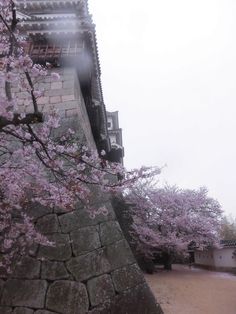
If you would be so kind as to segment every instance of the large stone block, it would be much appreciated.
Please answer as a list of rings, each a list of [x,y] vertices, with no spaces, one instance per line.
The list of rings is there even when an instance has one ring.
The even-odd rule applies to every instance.
[[[0,279],[0,300],[1,298],[4,286],[5,281],[4,283],[4,281]]]
[[[18,92],[17,95],[18,98],[23,99],[28,99],[28,95],[27,94],[29,93],[25,92]]]
[[[145,283],[136,287],[126,291],[118,295],[113,299],[112,304],[110,309],[112,314],[124,314],[122,313],[129,314],[163,314],[162,310],[156,301],[149,288]]]
[[[8,307],[4,307],[0,306],[0,313],[3,314],[12,314],[13,312],[12,313],[12,308]]]
[[[29,256],[34,257],[36,257],[38,251],[39,245],[40,244],[35,243],[31,245],[29,249],[29,253],[28,251]]]
[[[74,80],[65,80],[63,83],[63,89],[74,88],[75,83]]]
[[[90,311],[89,310],[88,314],[111,314],[110,306],[110,302],[106,304],[104,301],[105,304],[99,305],[98,307],[94,308]]]
[[[89,197],[91,204],[99,204],[103,205],[105,202],[109,202],[111,198],[111,194],[107,192],[102,191],[101,187],[98,185],[88,185],[89,189],[90,189],[90,193]]]
[[[67,263],[67,267],[70,272],[76,279],[76,280],[81,281],[86,280],[92,277],[100,275],[106,273],[110,271],[110,265],[106,258],[105,254],[103,249],[102,249],[74,258],[73,258]]]
[[[75,95],[74,94],[66,95],[64,94],[62,97],[62,102],[71,101],[75,100]]]
[[[65,117],[72,117],[76,115],[78,115],[78,109],[76,108],[69,108],[71,109],[66,109],[65,112]]]
[[[92,306],[95,306],[102,303],[108,299],[112,298],[115,294],[115,293],[111,278],[109,275],[102,275],[102,276],[89,280],[87,284],[90,301]]]
[[[34,312],[34,314],[58,314],[55,312],[53,312],[45,310],[36,310],[38,311]]]
[[[69,277],[69,275],[64,264],[65,263],[60,262],[44,261],[46,262],[42,262],[41,278],[44,279],[50,280],[54,280],[65,279]]]
[[[121,240],[105,248],[105,253],[108,260],[111,266],[111,269],[114,270],[122,267],[127,265],[135,263],[135,260],[132,253],[130,248],[126,240]]]
[[[108,211],[108,215],[98,214],[95,218],[91,218],[88,211],[83,208],[77,208],[75,211],[59,216],[59,221],[61,226],[62,232],[66,233],[78,230],[80,228],[91,226],[94,226],[102,222],[115,219],[115,215],[112,207],[109,201],[108,203],[104,204],[107,207]],[[102,206],[101,204],[99,205],[95,205],[101,207]]]
[[[50,96],[50,101],[49,99],[50,104],[55,104],[55,105],[61,102],[61,96]]]
[[[77,230],[81,227],[80,224],[81,223],[80,218],[77,211],[72,211],[74,212],[66,213],[63,215],[59,216],[59,222],[61,226],[61,229],[63,233],[68,233],[72,231]]]
[[[39,82],[39,89],[44,90],[49,90],[51,88],[51,84],[45,82],[41,82],[40,84]]]
[[[100,234],[102,245],[108,245],[120,240],[123,239],[123,235],[120,227],[118,222],[116,221],[108,221],[110,222],[105,222],[100,224]]]
[[[101,247],[100,239],[99,236],[98,229],[99,228],[91,226],[93,227],[89,227],[83,228],[77,231],[75,231],[70,234],[71,238],[72,245],[72,249],[75,256],[81,255],[85,253],[96,249],[100,247]]]
[[[57,89],[55,90],[59,89],[62,89],[63,85],[62,82],[58,81],[56,82],[52,82],[51,84],[51,88],[52,90]]]
[[[61,137],[67,132],[69,128],[76,132],[76,141],[82,144],[84,143],[86,145],[85,135],[84,134],[82,126],[79,122],[77,117],[71,117],[69,118],[63,118],[61,121],[61,126],[58,128],[53,130],[53,136],[60,138]],[[67,213],[69,212],[68,209],[64,209],[56,207],[54,209],[55,214],[56,213]],[[60,108],[60,104],[59,107],[57,108]]]
[[[40,275],[40,261],[37,260],[37,259],[29,257],[24,257],[20,262],[20,264],[16,265],[15,269],[14,269],[12,277],[15,278],[34,279],[39,279]]]
[[[45,96],[47,97],[52,96],[58,96],[69,95],[74,94],[74,89],[72,88],[65,88],[67,89],[62,88],[64,89],[54,90],[49,90],[45,92]]]
[[[25,212],[28,216],[32,218],[37,219],[48,214],[52,213],[53,209],[49,207],[44,206],[38,203],[32,203],[28,205],[26,209],[25,207]]]
[[[44,105],[48,103],[49,101],[49,97],[47,96],[43,96],[39,98],[38,99],[37,101],[38,105]]]
[[[88,310],[89,306],[89,302],[86,287],[81,283],[69,281],[56,281],[49,287],[47,295],[46,304],[47,309],[63,314],[86,314]]]
[[[22,307],[18,307],[14,309],[13,314],[33,314],[34,312],[33,310],[28,308]]]
[[[143,282],[144,282],[144,278],[142,273],[137,265],[138,264],[134,264],[117,270],[112,273],[112,278],[114,286],[117,292],[121,292],[130,288],[138,285]]]
[[[72,252],[71,253],[70,239],[68,235],[62,234],[55,234],[53,235],[47,236],[48,239],[54,243],[54,245],[52,246],[40,246],[38,256],[40,258],[44,258],[49,260],[64,261],[69,260],[71,256]]]
[[[37,230],[41,233],[47,235],[47,234],[51,234],[55,233],[60,232],[60,228],[57,216],[56,214],[50,214],[38,219],[36,226]]]
[[[43,280],[19,280],[13,279],[7,281],[5,285],[2,297],[2,302],[1,300],[2,305],[10,306],[29,307],[37,309],[38,308],[43,308],[46,294],[47,286],[47,282]]]

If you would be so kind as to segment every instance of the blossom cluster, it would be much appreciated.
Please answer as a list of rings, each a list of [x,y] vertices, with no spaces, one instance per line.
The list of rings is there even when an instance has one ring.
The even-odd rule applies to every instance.
[[[198,190],[180,189],[175,186],[167,186],[160,188],[154,185],[148,179],[147,181],[136,182],[127,195],[126,200],[133,205],[131,207],[133,222],[132,229],[132,233],[137,243],[138,250],[147,256],[152,257],[156,254],[163,252],[171,255],[180,254],[185,254],[188,250],[190,245],[202,249],[210,245],[219,246],[219,231],[222,212],[220,204],[214,199],[208,196],[208,192],[206,188],[201,188]]]

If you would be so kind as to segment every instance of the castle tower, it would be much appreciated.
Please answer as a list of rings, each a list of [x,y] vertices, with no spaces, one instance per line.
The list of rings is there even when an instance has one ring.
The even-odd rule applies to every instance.
[[[118,110],[114,112],[107,112],[107,124],[109,139],[110,139],[111,149],[109,153],[109,156],[111,160],[123,164],[124,150],[123,145],[122,134],[122,130],[119,126]]]
[[[68,212],[54,208],[41,207],[37,204],[27,209],[28,215],[32,217],[38,230],[54,243],[53,247],[36,246],[31,250],[30,254],[22,259],[22,263],[16,267],[11,275],[1,277],[0,282],[0,314],[151,314],[158,314],[163,313],[149,289],[140,270],[137,265],[129,246],[123,235],[111,204],[111,195],[105,195],[98,199],[95,188],[92,194],[94,206],[105,205],[108,209],[108,216],[99,215],[92,220],[85,209],[79,203],[73,211]],[[65,132],[70,127],[80,134],[81,141],[87,144],[90,148],[105,149],[108,154],[112,150],[108,134],[106,112],[102,94],[99,63],[96,42],[95,29],[88,11],[87,1],[71,0],[53,0],[49,1],[39,0],[18,0],[18,17],[20,21],[20,30],[23,35],[27,36],[29,53],[35,62],[45,64],[49,61],[55,71],[59,71],[61,79],[54,83],[48,75],[39,87],[44,89],[45,93],[39,100],[40,110],[45,114],[54,108],[58,109],[63,121],[61,132]],[[27,110],[24,106],[24,93],[16,89],[15,94],[22,103],[20,110]]]
[[[75,0],[71,1],[51,0],[53,1],[35,0],[28,1],[20,0],[18,3],[20,24],[19,22],[19,28],[23,35],[27,36],[29,44],[27,51],[35,62],[42,64],[50,63],[54,68],[63,69],[73,69],[74,72],[78,79],[82,96],[86,107],[94,139],[99,150],[104,149],[109,152],[110,148],[106,123],[106,112],[102,92],[100,76],[101,76],[96,40],[95,27],[89,14],[88,9],[87,1]]]

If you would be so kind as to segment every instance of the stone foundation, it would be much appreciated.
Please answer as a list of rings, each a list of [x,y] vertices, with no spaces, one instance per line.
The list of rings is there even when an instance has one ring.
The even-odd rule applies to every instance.
[[[105,202],[110,211],[107,216],[100,215],[92,220],[83,208],[78,208],[69,213],[58,213],[54,210],[35,207],[35,222],[42,233],[55,243],[55,247],[38,247],[31,255],[24,258],[21,264],[16,267],[13,273],[8,279],[4,278],[0,281],[1,301],[0,313],[23,314],[50,314],[54,313],[67,314],[103,313],[120,314],[126,313],[130,314],[137,313],[158,314],[162,312],[151,293],[124,237],[117,221],[109,200]]]

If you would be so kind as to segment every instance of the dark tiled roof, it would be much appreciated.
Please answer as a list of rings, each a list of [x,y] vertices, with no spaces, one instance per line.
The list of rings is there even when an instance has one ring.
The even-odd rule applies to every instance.
[[[236,240],[221,240],[220,243],[222,245],[225,247],[236,247]]]

